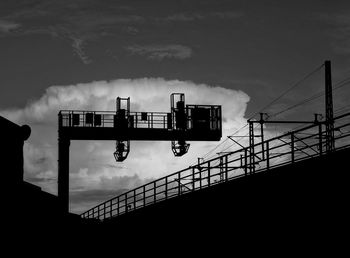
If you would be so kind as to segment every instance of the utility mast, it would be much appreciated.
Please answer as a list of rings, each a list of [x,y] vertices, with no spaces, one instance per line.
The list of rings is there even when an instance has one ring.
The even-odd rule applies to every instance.
[[[325,98],[326,112],[326,152],[328,153],[333,151],[335,147],[334,132],[333,106],[332,87],[331,65],[331,62],[328,60],[324,62],[325,68],[325,94],[326,100]]]
[[[305,121],[296,120],[290,121],[277,121],[267,120],[264,116],[268,117],[267,113],[260,113],[260,120],[248,120],[249,126],[249,147],[250,157],[248,169],[249,169],[251,173],[255,173],[255,165],[260,161],[256,161],[256,159],[261,160],[265,160],[264,153],[264,144],[261,145],[262,151],[262,157],[255,155],[255,151],[254,146],[255,142],[255,138],[260,138],[260,142],[264,142],[264,124],[318,124],[320,127],[320,133],[319,137],[325,139],[324,144],[319,145],[319,152],[322,156],[322,152],[329,153],[335,149],[334,128],[333,108],[332,85],[331,66],[331,62],[328,60],[324,62],[325,74],[325,113],[326,117],[325,121],[321,121],[317,118],[321,115],[319,114],[315,114],[315,120]],[[254,124],[260,124],[260,135],[255,135]],[[322,125],[326,127],[325,134],[322,134]],[[291,146],[295,140],[291,139]],[[325,151],[323,151],[323,147],[325,147]]]

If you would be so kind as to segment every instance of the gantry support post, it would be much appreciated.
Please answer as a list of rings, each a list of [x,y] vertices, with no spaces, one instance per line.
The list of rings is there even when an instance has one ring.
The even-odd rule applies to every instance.
[[[63,212],[69,212],[69,155],[70,139],[66,138],[61,135],[59,135],[58,144],[58,196],[61,207]]]

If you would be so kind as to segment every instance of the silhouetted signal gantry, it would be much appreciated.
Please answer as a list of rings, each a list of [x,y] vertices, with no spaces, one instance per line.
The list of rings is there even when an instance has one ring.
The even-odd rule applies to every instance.
[[[185,141],[220,141],[222,134],[222,123],[221,106],[217,105],[185,105],[185,97],[183,93],[173,93],[170,97],[171,108],[169,113],[165,112],[130,112],[130,98],[122,98],[118,97],[116,101],[116,111],[93,111],[63,110],[59,112],[59,132],[58,189],[58,195],[61,200],[63,206],[68,210],[69,197],[69,146],[71,140],[112,140],[116,141],[116,149],[114,153],[116,161],[122,161],[126,159],[130,150],[130,140],[163,141],[171,141],[172,150],[175,156],[181,156],[188,152],[189,144]]]

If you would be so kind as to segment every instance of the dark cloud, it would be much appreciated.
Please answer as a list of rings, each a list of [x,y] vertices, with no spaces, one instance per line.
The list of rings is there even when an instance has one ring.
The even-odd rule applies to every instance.
[[[331,35],[334,37],[333,46],[335,51],[340,54],[349,55],[350,53],[350,12],[346,14],[341,14],[334,16],[335,28],[335,32]]]
[[[169,44],[171,45],[145,45],[143,46],[137,45],[126,47],[127,50],[133,54],[142,55],[140,56],[145,56],[149,59],[160,61],[167,58],[184,59],[190,58],[192,56],[193,52],[191,48],[187,46],[174,44]]]
[[[205,12],[199,13],[200,12],[187,13],[181,12],[183,13],[176,13],[160,18],[156,18],[156,20],[163,22],[188,22],[197,21],[216,18],[217,19],[235,19],[244,16],[244,12],[234,11],[219,11],[215,12],[209,12],[203,13]]]
[[[85,64],[89,64],[93,61],[86,51],[90,41],[98,40],[104,36],[118,35],[118,32],[125,31],[130,34],[136,34],[139,30],[133,25],[145,22],[145,18],[135,13],[129,13],[132,9],[128,9],[124,6],[119,7],[117,4],[109,5],[104,5],[96,1],[36,1],[29,5],[18,5],[18,7],[13,9],[9,8],[9,13],[0,17],[0,33],[8,33],[13,32],[12,35],[48,34],[48,35],[70,41],[73,50],[77,57]]]
[[[8,33],[14,31],[20,27],[21,25],[18,23],[13,22],[5,20],[0,20],[0,33]]]

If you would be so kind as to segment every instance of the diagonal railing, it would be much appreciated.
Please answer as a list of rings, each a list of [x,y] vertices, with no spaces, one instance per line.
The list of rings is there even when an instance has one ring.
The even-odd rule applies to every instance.
[[[319,156],[326,154],[325,146],[326,142],[326,129],[325,122],[317,122],[316,120],[315,124],[309,125],[297,130],[292,131],[256,144],[252,146],[247,147],[231,152],[225,154],[166,176],[131,190],[98,205],[81,214],[81,218],[92,218],[102,220],[122,215],[147,206],[195,191],[242,177],[299,161]],[[350,112],[334,118],[335,149],[339,150],[350,146]],[[256,161],[250,164],[250,154],[261,157]]]

